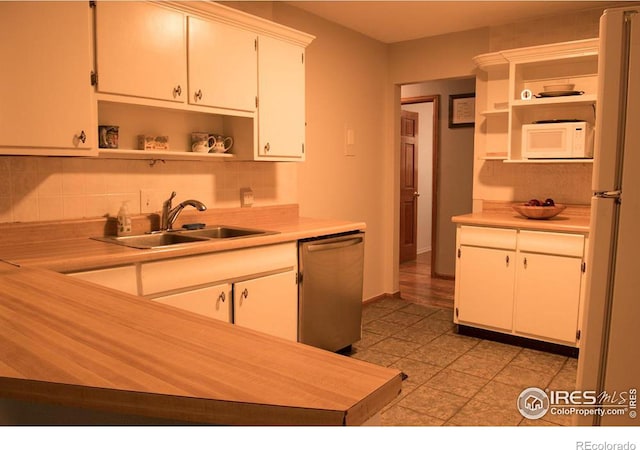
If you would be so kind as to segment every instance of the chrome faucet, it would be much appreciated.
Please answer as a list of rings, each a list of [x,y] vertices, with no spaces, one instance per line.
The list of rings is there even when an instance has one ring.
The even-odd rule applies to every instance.
[[[199,211],[204,211],[208,208],[200,201],[191,199],[182,202],[174,208],[172,208],[172,201],[176,195],[175,190],[168,199],[163,202],[161,221],[161,231],[173,230],[173,225],[179,215],[186,206],[191,206],[195,208]]]

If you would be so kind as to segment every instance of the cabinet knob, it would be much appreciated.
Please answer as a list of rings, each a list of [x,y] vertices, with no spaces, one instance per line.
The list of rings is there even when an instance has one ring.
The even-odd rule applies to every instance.
[[[506,255],[505,259],[507,267],[509,264],[510,260],[509,255]]]
[[[86,142],[86,138],[87,138],[86,134],[84,130],[82,130],[78,138],[83,144]]]
[[[241,298],[245,299],[248,298],[248,289],[246,288],[242,291],[241,296]]]
[[[270,143],[269,145],[268,141],[264,147],[265,152],[269,152],[270,150]]]
[[[416,192],[413,193],[414,197],[419,197],[420,195],[420,193],[416,191]]]
[[[202,96],[203,96],[202,92],[200,89],[195,93],[194,98],[195,96],[195,100],[202,100]]]
[[[181,96],[182,92],[181,86],[179,85],[177,85],[173,90],[173,94],[174,98]]]
[[[527,267],[527,258],[525,257],[523,261],[524,268],[526,269]]]
[[[221,292],[218,298],[218,301],[225,302],[226,298],[225,292],[223,292],[225,291]]]

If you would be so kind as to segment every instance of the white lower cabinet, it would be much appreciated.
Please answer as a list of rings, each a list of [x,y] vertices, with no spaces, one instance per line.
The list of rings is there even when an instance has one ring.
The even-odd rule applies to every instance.
[[[290,340],[297,341],[298,325],[297,242],[278,244],[175,258],[82,272],[67,273],[67,275],[121,291],[142,296],[150,300]]]
[[[573,343],[577,341],[578,318],[581,299],[585,240],[584,236],[575,234],[526,231],[521,231],[519,237],[519,252],[517,266],[514,311],[514,329],[516,333],[529,336],[550,339],[554,341]]]
[[[297,242],[286,243],[162,260],[141,264],[140,276],[141,294],[147,298],[276,336],[297,341]],[[220,296],[224,292],[225,301]]]
[[[509,250],[462,246],[461,253],[465,256],[460,258],[459,270],[456,276],[457,283],[456,290],[459,300],[457,309],[459,321],[470,324],[486,325],[503,330],[510,331],[512,327],[513,296],[515,267],[515,251]]]
[[[231,284],[225,283],[223,284],[198,288],[182,292],[152,298],[152,300],[179,308],[205,316],[227,322],[232,322],[232,288]]]
[[[293,270],[240,282],[234,284],[234,324],[297,342],[297,325],[298,317],[297,286],[296,281],[297,271]]]
[[[586,237],[580,234],[535,231],[469,226],[459,226],[457,231],[458,253],[456,268],[455,309],[454,322],[460,324],[571,346],[579,346],[579,332],[578,327],[584,288]]]
[[[580,300],[581,270],[581,260],[577,258],[523,252],[519,255],[514,310],[514,330],[519,334],[565,342],[575,342],[578,323],[578,313]]]

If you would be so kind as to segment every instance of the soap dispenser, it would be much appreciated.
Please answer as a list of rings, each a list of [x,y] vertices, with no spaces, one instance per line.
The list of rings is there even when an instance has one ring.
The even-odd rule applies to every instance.
[[[127,236],[132,234],[132,221],[131,216],[129,212],[128,205],[128,201],[124,201],[122,204],[117,216],[117,236]]]

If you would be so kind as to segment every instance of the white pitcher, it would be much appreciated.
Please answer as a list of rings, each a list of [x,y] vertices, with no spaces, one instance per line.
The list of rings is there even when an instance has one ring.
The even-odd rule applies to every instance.
[[[233,145],[233,141],[232,137],[216,136],[215,141],[212,148],[215,153],[223,153],[231,149],[232,145]]]

